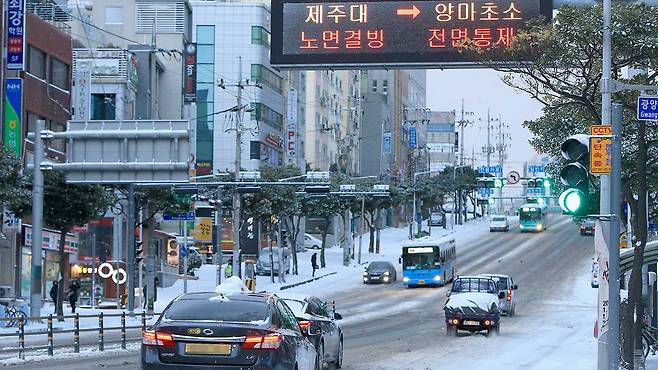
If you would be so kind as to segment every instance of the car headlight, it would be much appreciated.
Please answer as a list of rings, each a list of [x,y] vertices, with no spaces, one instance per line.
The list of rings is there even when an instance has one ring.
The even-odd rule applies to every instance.
[[[538,224],[536,227],[536,231],[537,230],[541,231],[543,229],[543,225],[542,224]]]
[[[407,277],[404,277],[403,280],[404,282],[408,282],[411,280]]]
[[[363,272],[363,276],[366,277],[368,276],[368,272]]]
[[[385,276],[389,276],[390,274],[389,270],[388,272],[387,270],[386,273],[385,271],[383,275]]]
[[[433,280],[437,281],[441,281],[442,280],[442,276],[438,275],[436,276],[435,276]]]

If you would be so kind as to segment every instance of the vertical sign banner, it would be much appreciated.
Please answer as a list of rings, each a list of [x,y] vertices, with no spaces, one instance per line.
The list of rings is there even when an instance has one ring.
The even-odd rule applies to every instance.
[[[196,43],[189,43],[185,45],[184,62],[184,80],[183,87],[184,103],[196,103],[196,90],[197,68]]]
[[[23,84],[21,78],[7,78],[5,86],[5,110],[4,133],[4,140],[6,148],[16,155],[17,159],[21,157],[21,145],[22,141],[21,130],[22,102],[22,92]]]
[[[7,14],[6,29],[7,35],[6,70],[24,70],[25,52],[25,37],[26,33],[25,20],[25,0],[9,0],[7,6]]]
[[[253,217],[248,217],[240,231],[240,246],[242,254],[250,254],[257,255],[259,250],[258,245],[258,233],[256,221]]]
[[[287,103],[287,149],[288,163],[296,164],[296,143],[297,121],[297,111],[298,107],[297,98],[297,90],[291,90],[288,92]]]
[[[392,149],[391,134],[390,132],[387,132],[383,134],[383,152],[386,154],[390,154]]]
[[[212,242],[212,217],[197,217],[194,228],[193,233],[192,233],[196,241],[203,242]]]
[[[409,148],[413,149],[417,147],[416,134],[416,127],[410,127],[409,130]]]
[[[598,220],[595,227],[595,236],[594,240],[595,248],[595,254],[599,269],[598,274],[598,281],[599,285],[598,290],[598,305],[597,309],[598,315],[598,337],[600,338],[609,328],[609,284],[608,280],[609,272],[609,253],[608,246],[604,237],[601,224]]]
[[[91,62],[83,62],[79,61],[76,67],[74,83],[74,109],[73,116],[75,120],[83,120],[85,121],[90,119],[91,81],[92,71],[91,66]]]

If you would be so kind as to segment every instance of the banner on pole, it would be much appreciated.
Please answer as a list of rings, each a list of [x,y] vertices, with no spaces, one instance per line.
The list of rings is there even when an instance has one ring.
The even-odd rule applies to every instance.
[[[22,141],[21,128],[22,106],[22,90],[23,86],[22,79],[18,78],[7,78],[5,86],[5,109],[4,132],[4,140],[6,148],[13,153],[17,158],[21,158],[21,147]]]
[[[608,280],[609,274],[609,252],[607,243],[604,237],[601,223],[597,220],[595,228],[595,235],[594,239],[596,260],[598,264],[598,299],[597,312],[598,337],[601,338],[603,334],[609,330],[609,284]]]

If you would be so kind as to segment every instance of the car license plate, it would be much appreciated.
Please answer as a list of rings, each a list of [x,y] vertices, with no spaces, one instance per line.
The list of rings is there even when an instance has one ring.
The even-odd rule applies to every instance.
[[[469,326],[478,326],[480,325],[479,321],[475,321],[468,320],[464,321],[464,325]]]
[[[425,280],[421,279],[420,281],[419,279],[419,285],[425,285]]]
[[[193,343],[185,343],[185,354],[202,355],[230,355],[232,347],[231,344],[215,344]]]

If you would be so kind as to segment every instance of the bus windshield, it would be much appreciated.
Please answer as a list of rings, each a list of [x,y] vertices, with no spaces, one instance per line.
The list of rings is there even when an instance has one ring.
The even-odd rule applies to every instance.
[[[403,252],[403,269],[428,269],[440,266],[439,251],[438,247],[423,247],[421,248],[406,248]]]
[[[523,208],[519,214],[521,222],[522,221],[541,221],[543,217],[542,212],[540,209],[534,208],[532,208],[527,210]]]

